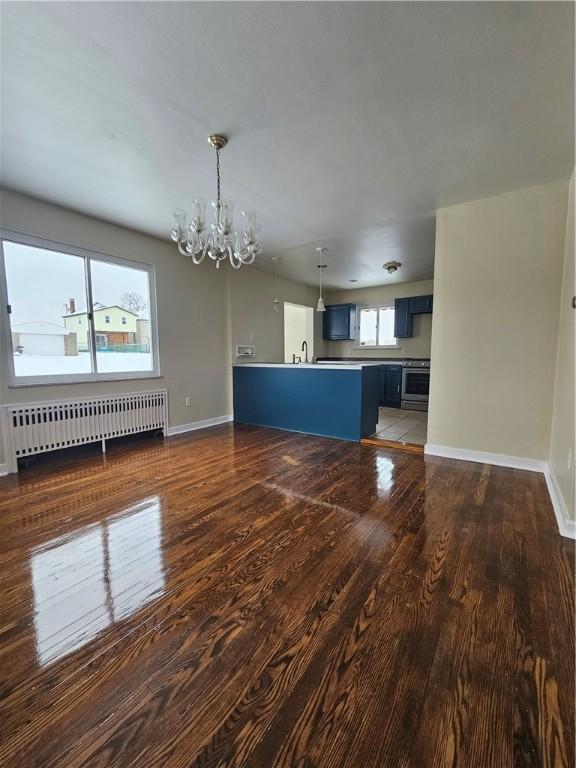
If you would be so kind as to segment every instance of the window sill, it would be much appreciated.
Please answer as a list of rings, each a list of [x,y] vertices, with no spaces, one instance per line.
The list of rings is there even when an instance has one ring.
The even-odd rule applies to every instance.
[[[402,351],[403,348],[399,345],[365,345],[361,346],[357,346],[353,347],[354,350],[358,350],[362,351],[369,350],[385,350],[385,349]]]
[[[111,375],[100,378],[93,377],[72,379],[68,378],[61,378],[47,377],[40,380],[31,381],[30,378],[24,381],[12,380],[7,385],[9,389],[14,389],[35,387],[42,386],[52,386],[82,384],[90,384],[109,383],[119,381],[159,379],[164,378],[161,374],[156,372],[152,372],[149,374],[137,374],[133,373],[125,375],[121,374],[115,376]]]

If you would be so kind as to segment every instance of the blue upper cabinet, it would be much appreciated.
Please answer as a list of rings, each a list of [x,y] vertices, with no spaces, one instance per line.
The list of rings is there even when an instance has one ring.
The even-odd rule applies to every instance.
[[[395,299],[394,334],[396,338],[403,338],[412,337],[413,333],[412,316],[410,312],[410,299],[408,298]]]
[[[424,296],[411,297],[409,300],[410,302],[410,314],[426,314],[432,312],[432,295],[426,295]]]
[[[356,332],[356,305],[352,304],[339,304],[335,305],[327,305],[326,310],[323,314],[323,340],[354,340]]]
[[[413,316],[416,314],[427,314],[432,313],[433,298],[431,294],[423,296],[411,297],[395,299],[395,338],[409,338],[413,336]]]

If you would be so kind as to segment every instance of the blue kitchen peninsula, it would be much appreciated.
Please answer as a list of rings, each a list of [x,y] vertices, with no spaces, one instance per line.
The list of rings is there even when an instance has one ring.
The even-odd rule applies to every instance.
[[[356,441],[375,432],[378,418],[378,365],[362,364],[338,365],[253,363],[233,366],[233,394],[234,422],[280,429]]]

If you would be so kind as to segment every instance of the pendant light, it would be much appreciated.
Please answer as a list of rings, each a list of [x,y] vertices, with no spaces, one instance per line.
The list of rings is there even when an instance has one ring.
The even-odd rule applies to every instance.
[[[315,249],[318,254],[319,252],[320,264],[318,264],[319,274],[319,296],[316,309],[317,312],[325,312],[325,305],[324,300],[322,294],[322,271],[326,268],[326,264],[324,262],[327,251],[327,247],[319,247]]]
[[[278,276],[277,267],[280,257],[276,256],[272,256],[271,260],[274,264],[274,293],[275,295],[273,301],[273,311],[279,314],[280,310],[280,301],[278,297]]]

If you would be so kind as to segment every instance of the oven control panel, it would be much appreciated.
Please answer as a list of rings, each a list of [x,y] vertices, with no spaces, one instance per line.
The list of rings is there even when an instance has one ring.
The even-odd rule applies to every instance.
[[[403,367],[410,368],[430,368],[430,361],[420,360],[409,360],[403,362]]]

